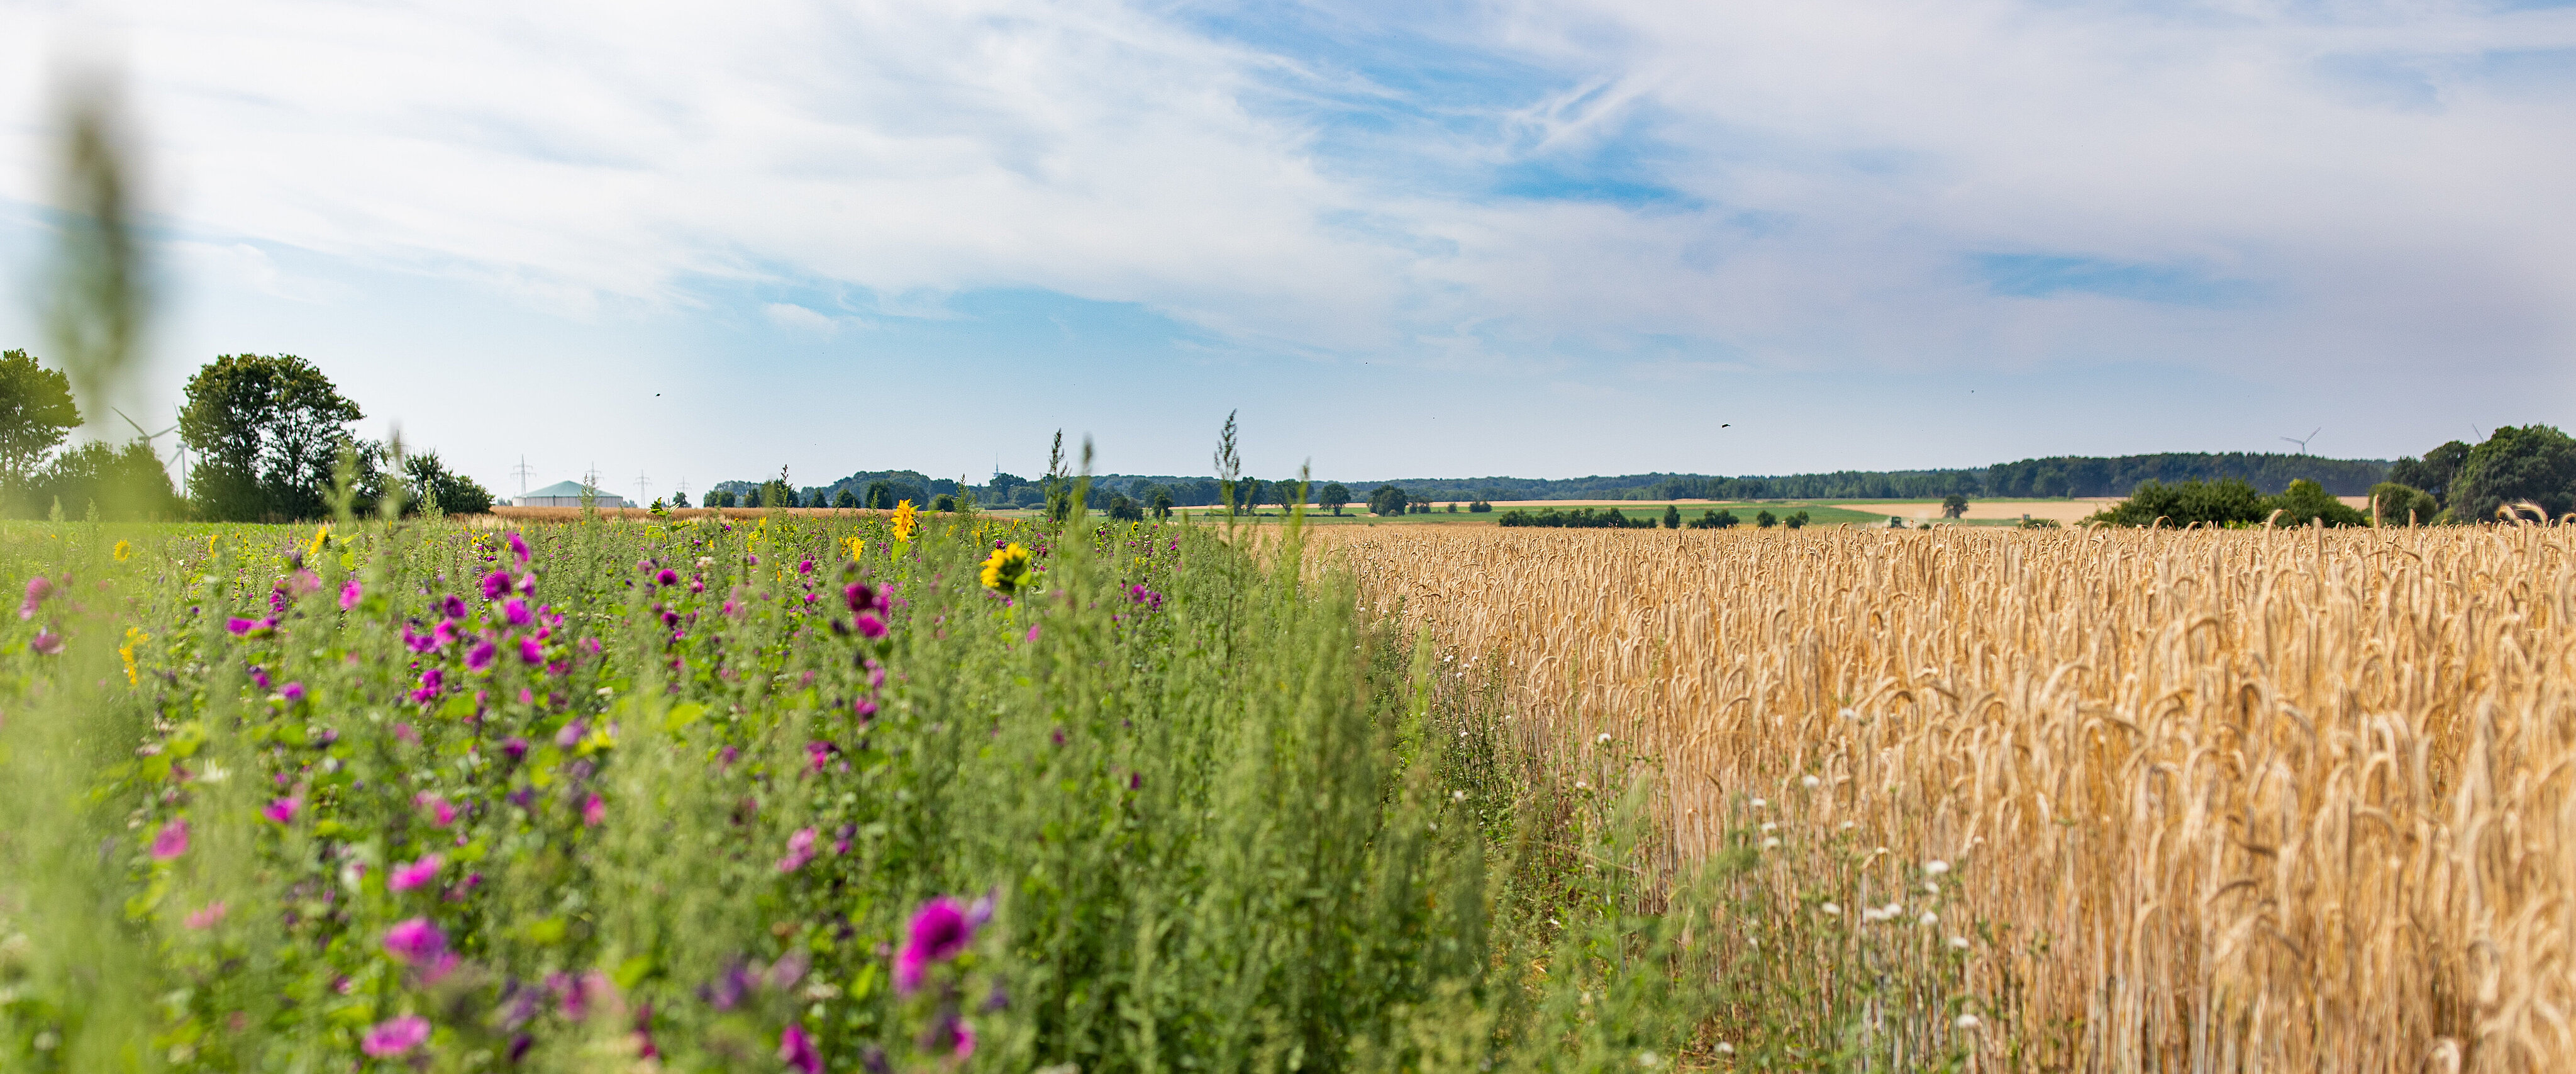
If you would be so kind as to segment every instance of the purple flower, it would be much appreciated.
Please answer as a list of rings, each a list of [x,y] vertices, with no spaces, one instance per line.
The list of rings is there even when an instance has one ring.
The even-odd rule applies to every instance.
[[[854,627],[862,636],[872,640],[884,637],[889,632],[886,624],[874,612],[861,612],[854,619]]]
[[[668,568],[664,568],[655,573],[654,580],[657,584],[664,586],[676,585],[679,581],[679,576],[675,570]]]
[[[50,580],[40,574],[29,580],[26,587],[25,598],[19,611],[21,620],[31,619],[44,599],[52,593],[54,585]]]
[[[709,985],[700,990],[700,995],[719,1011],[728,1011],[739,1005],[759,984],[758,976],[743,962],[735,961]]]
[[[800,1024],[792,1023],[783,1030],[778,1053],[779,1059],[803,1074],[821,1074],[824,1068],[821,1058]]]
[[[185,820],[174,819],[157,831],[150,845],[149,852],[151,859],[158,861],[169,861],[184,855],[189,847],[189,831]]]
[[[247,635],[254,627],[254,621],[237,616],[227,618],[226,628],[229,632],[237,636]],[[29,614],[22,607],[22,618]]]
[[[1027,633],[1026,638],[1027,642],[1033,643],[1039,640],[1041,631],[1039,624],[1032,624]]]
[[[937,897],[924,904],[911,920],[908,939],[897,958],[895,978],[898,991],[907,994],[917,989],[928,965],[950,959],[963,951],[974,935],[976,925],[953,899]]]
[[[512,531],[507,536],[507,542],[518,563],[523,567],[530,562],[531,556],[529,549],[520,532]]]
[[[307,693],[306,688],[299,682],[289,682],[281,691],[281,695],[288,703],[296,703],[304,699]]]
[[[274,800],[262,809],[262,817],[281,826],[290,823],[302,804],[301,800],[293,797],[287,797]]]
[[[368,1031],[362,1043],[362,1049],[366,1055],[376,1058],[389,1058],[401,1056],[424,1043],[431,1034],[431,1026],[426,1020],[416,1015],[402,1015],[379,1024]]]
[[[461,636],[456,620],[443,620],[434,627],[431,639],[434,648],[443,648],[457,642]]]
[[[345,582],[338,599],[338,606],[345,611],[354,609],[360,601],[363,591],[358,579],[352,578]]]
[[[414,805],[430,810],[435,826],[445,828],[453,823],[457,814],[455,808],[442,797],[425,792],[415,795]]]
[[[487,575],[481,580],[480,587],[484,599],[488,601],[499,599],[510,591],[512,580],[508,572],[503,570],[495,570]]]
[[[388,889],[397,892],[408,891],[434,881],[443,863],[439,855],[429,854],[408,865],[399,865],[388,874]]]
[[[523,662],[532,665],[542,663],[544,658],[543,647],[541,642],[535,638],[531,637],[522,639],[519,645],[519,655]]]
[[[487,669],[494,661],[498,648],[489,640],[480,641],[467,655],[467,664],[469,670],[480,671]]]
[[[425,917],[415,917],[398,923],[387,930],[383,938],[383,946],[389,955],[406,965],[417,966],[435,962],[446,950],[447,939],[439,928]]]
[[[64,645],[62,636],[54,633],[49,629],[40,629],[39,633],[30,643],[30,648],[41,655],[53,655],[59,653]]]
[[[419,634],[407,623],[402,630],[401,636],[407,649],[416,653],[427,653],[438,647],[438,642],[433,636]]]
[[[604,801],[599,794],[590,794],[584,804],[582,813],[585,825],[595,827],[604,823],[606,812]]]
[[[468,614],[469,608],[460,597],[454,594],[448,594],[433,603],[433,609],[439,612],[446,618],[452,620],[461,620]]]
[[[836,745],[829,741],[810,741],[806,747],[809,758],[809,763],[812,770],[818,772],[824,769],[831,756],[837,749]]]
[[[504,605],[504,614],[507,621],[511,626],[522,627],[529,625],[533,620],[533,615],[525,600],[513,596]]]
[[[970,1022],[956,1014],[943,1012],[933,1021],[919,1041],[922,1051],[934,1053],[947,1052],[953,1060],[961,1061],[971,1056],[975,1048],[976,1038]]]
[[[502,749],[505,755],[514,762],[523,758],[532,744],[525,737],[514,737],[506,740],[502,745]]]
[[[799,870],[815,856],[816,830],[809,827],[798,830],[788,838],[788,853],[776,862],[777,870],[782,873],[790,873]]]
[[[555,743],[559,748],[570,749],[577,745],[587,732],[586,722],[577,719],[569,722],[559,729],[554,739]]]
[[[814,572],[815,566],[814,562],[810,557],[801,560],[797,568],[797,572],[801,575],[809,575]]]

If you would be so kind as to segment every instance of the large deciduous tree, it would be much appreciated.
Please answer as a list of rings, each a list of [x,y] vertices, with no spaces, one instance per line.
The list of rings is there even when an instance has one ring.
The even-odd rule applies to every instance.
[[[0,352],[0,489],[23,490],[47,453],[62,443],[71,430],[83,421],[73,399],[68,378],[63,372],[45,369],[23,349]]]
[[[1344,507],[1352,501],[1351,494],[1347,487],[1339,483],[1327,483],[1322,489],[1318,497],[1318,505],[1336,515],[1340,515]]]
[[[338,455],[354,444],[348,425],[364,416],[357,404],[340,395],[329,378],[311,363],[292,355],[222,355],[192,376],[186,386],[179,433],[200,459],[190,474],[190,494],[205,517],[224,520],[300,519],[321,516],[328,508],[328,496]]]
[[[2470,449],[2445,498],[2454,519],[2463,522],[2495,522],[2500,507],[2527,502],[2538,505],[2552,520],[2576,509],[2576,441],[2555,427],[2537,424],[2521,427],[2500,427],[2484,442]]]

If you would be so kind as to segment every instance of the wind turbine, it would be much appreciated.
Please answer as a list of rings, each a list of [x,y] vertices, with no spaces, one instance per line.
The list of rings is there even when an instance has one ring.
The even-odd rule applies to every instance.
[[[2284,436],[2278,438],[2287,442],[2291,442],[2299,447],[2299,454],[2308,454],[2307,445],[2316,435],[2322,431],[2322,427],[2318,427],[2306,438],[2292,438]]]
[[[178,430],[181,426],[175,422],[171,427],[155,432],[148,432],[131,417],[114,408],[110,409],[136,430],[139,439],[149,446],[154,439],[161,435],[166,435]],[[188,469],[187,446],[183,438],[177,442],[176,452],[181,466],[181,488],[186,488]]]

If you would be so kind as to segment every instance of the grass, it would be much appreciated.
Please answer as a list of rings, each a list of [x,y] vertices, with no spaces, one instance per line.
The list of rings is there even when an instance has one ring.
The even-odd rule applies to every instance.
[[[1788,535],[1510,530],[1334,531],[1328,540],[1363,578],[1376,612],[1416,625],[1499,676],[1514,707],[1604,765],[1659,764],[1671,777],[1658,812],[1671,850],[1684,861],[1757,854],[1721,884],[1728,911],[1711,938],[1737,973],[1709,1032],[1743,1069],[1812,1069],[1875,1054],[1870,1069],[1918,1069],[1965,1061],[1981,1069],[2563,1070],[2576,1050],[2561,1012],[2576,1002],[2576,828],[2576,735],[2576,541],[2565,528],[2191,533],[1820,530]]]
[[[1635,1070],[1681,1053],[1716,1002],[1700,951],[1680,943],[1698,881],[1657,864],[1633,785],[1597,770],[1578,789],[1544,776],[1488,681],[1442,661],[1434,646],[1361,613],[1347,575],[1306,569],[1296,532],[1269,528],[1259,555],[1207,528],[931,519],[907,542],[879,518],[479,526],[345,521],[334,529],[69,523],[0,525],[0,566],[31,595],[1,641],[0,1068],[29,1071],[979,1069]],[[996,542],[1032,546],[1038,587],[1005,598],[977,578]],[[919,939],[941,905],[987,921],[945,947]]]

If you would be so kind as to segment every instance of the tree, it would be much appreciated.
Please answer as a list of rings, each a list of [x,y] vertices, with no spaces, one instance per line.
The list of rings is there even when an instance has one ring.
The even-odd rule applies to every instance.
[[[2385,481],[2413,487],[2430,495],[2438,502],[2446,503],[2450,487],[2470,455],[2471,445],[2454,439],[2426,452],[2421,460],[2411,457],[2400,458],[2390,467]]]
[[[159,457],[139,438],[120,448],[95,440],[62,453],[30,480],[32,499],[48,507],[59,502],[67,518],[85,517],[94,510],[102,518],[123,520],[173,517],[178,512],[179,500]]]
[[[1265,497],[1266,483],[1256,478],[1245,478],[1238,484],[1238,502],[1247,513],[1257,513],[1259,506]]]
[[[1170,489],[1158,485],[1154,490],[1151,505],[1153,517],[1159,520],[1172,518],[1173,503]]]
[[[943,513],[954,512],[957,508],[956,496],[950,494],[939,494],[931,499],[931,510]]]
[[[706,494],[705,503],[709,508],[730,508],[736,506],[736,495],[733,491],[725,489],[717,489]]]
[[[1942,505],[1944,518],[1959,519],[1963,517],[1969,505],[1968,497],[1958,493],[1952,493],[1944,499]]]
[[[1809,524],[1810,520],[1809,512],[1803,509],[1786,516],[1782,521],[1784,526],[1789,529],[1799,529]]]
[[[1024,479],[1012,474],[996,471],[987,487],[991,490],[996,503],[1008,504],[1012,502],[1012,494],[1015,489],[1028,483]]]
[[[896,499],[891,485],[885,480],[873,481],[868,485],[864,504],[868,509],[879,510],[889,510],[895,507]]]
[[[1306,500],[1306,483],[1298,480],[1283,480],[1270,483],[1271,499],[1285,512],[1291,511]]]
[[[677,509],[686,509],[691,507],[687,493],[683,491],[675,491],[671,497],[671,505]]]
[[[2249,482],[2237,478],[2207,482],[2185,481],[2167,484],[2153,480],[2141,482],[2128,499],[2087,519],[2119,526],[2150,527],[2161,517],[2165,526],[2179,527],[2195,523],[2221,526],[2233,523],[2250,524],[2263,522],[2273,509]]]
[[[434,504],[439,512],[446,514],[478,514],[490,511],[493,499],[489,491],[470,478],[447,470],[435,451],[404,457],[400,468],[407,484],[405,514],[419,513],[426,504]]]
[[[68,377],[59,371],[45,369],[23,349],[0,352],[0,488],[22,490],[46,454],[62,443],[70,430],[79,426],[83,420],[72,398]]]
[[[1368,500],[1368,510],[1373,514],[1382,516],[1397,515],[1404,513],[1408,500],[1407,493],[1391,485],[1381,485],[1370,493]]]
[[[1469,504],[1467,510],[1471,513],[1489,513],[1494,510],[1493,505],[1481,496]]]
[[[1694,520],[1690,523],[1692,529],[1727,529],[1740,524],[1740,520],[1728,510],[1706,509],[1700,519]]]
[[[1663,524],[1665,528],[1676,530],[1682,528],[1682,520],[1677,505],[1668,504],[1663,515]]]
[[[2383,526],[2427,525],[2433,523],[2441,511],[2438,501],[2427,492],[2389,480],[2374,486],[2370,494],[2376,517]]]
[[[1317,504],[1337,516],[1342,515],[1342,509],[1351,502],[1351,493],[1347,487],[1339,483],[1327,483],[1321,490],[1317,499]]]
[[[857,495],[852,489],[845,485],[836,490],[831,506],[841,509],[856,509],[861,505]]]
[[[1143,506],[1123,493],[1113,493],[1108,504],[1108,514],[1111,519],[1119,521],[1141,521],[1145,515]]]
[[[180,424],[181,438],[200,458],[190,476],[192,496],[206,517],[233,521],[315,518],[326,512],[337,456],[354,442],[347,425],[363,417],[360,407],[340,395],[330,380],[309,362],[292,355],[220,355],[188,380]]]
[[[2550,520],[2576,510],[2576,441],[2551,425],[2497,428],[2489,438],[2469,451],[2452,485],[2446,502],[2455,521],[2484,522],[2498,520],[2500,507],[2525,502],[2536,504]]]
[[[2326,525],[2338,527],[2366,525],[2369,519],[2358,510],[2342,503],[2326,491],[2321,484],[2312,480],[2300,479],[2294,481],[2281,495],[2267,499],[2268,505],[2281,511],[2276,520],[2282,526],[2304,526],[2321,519]]]
[[[1758,511],[1754,519],[1755,525],[1759,528],[1770,528],[1778,524],[1777,516],[1766,509]]]

